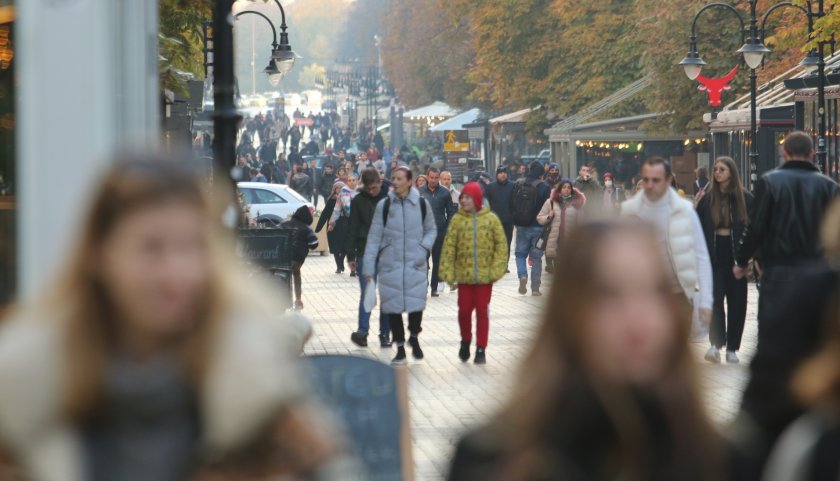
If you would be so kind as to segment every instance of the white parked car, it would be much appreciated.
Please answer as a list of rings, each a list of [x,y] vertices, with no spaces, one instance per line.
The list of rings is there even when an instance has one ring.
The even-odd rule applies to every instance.
[[[238,182],[237,187],[243,194],[245,201],[249,206],[249,216],[254,219],[260,224],[271,225],[279,225],[290,218],[298,208],[304,205],[308,206],[313,215],[315,210],[313,204],[305,199],[299,194],[286,185],[255,182]]]

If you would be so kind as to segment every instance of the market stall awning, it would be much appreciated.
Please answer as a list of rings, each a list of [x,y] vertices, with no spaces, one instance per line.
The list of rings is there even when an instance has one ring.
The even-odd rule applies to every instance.
[[[527,115],[531,113],[534,109],[525,109],[490,119],[489,124],[515,123],[522,123],[526,121]]]
[[[451,118],[429,129],[431,131],[440,132],[448,130],[466,130],[464,126],[473,122],[478,118],[481,113],[480,109],[475,108],[462,113]]]
[[[429,105],[403,113],[404,122],[424,122],[430,119],[437,119],[444,120],[453,117],[459,113],[458,111],[453,109],[446,103],[437,101]]]

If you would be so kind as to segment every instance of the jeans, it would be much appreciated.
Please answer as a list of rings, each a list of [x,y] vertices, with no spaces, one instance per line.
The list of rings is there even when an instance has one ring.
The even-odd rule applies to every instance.
[[[536,243],[542,233],[543,227],[537,226],[521,227],[517,226],[516,231],[516,243],[515,250],[517,273],[519,279],[528,278],[526,258],[530,256],[533,261],[531,276],[531,290],[538,290],[541,284],[542,258],[543,252],[536,248]]]
[[[358,276],[361,292],[358,309],[358,333],[364,336],[367,336],[370,328],[369,323],[371,313],[364,310],[364,295],[366,287],[368,283],[365,277],[361,275]],[[389,322],[386,315],[381,312],[381,301],[380,299],[379,322],[379,335],[383,336],[387,336],[390,331]],[[362,266],[364,261],[363,256],[358,256],[356,261],[358,266]],[[374,275],[374,281],[376,281],[376,272]]]
[[[389,314],[388,316],[393,334],[393,341],[400,345],[405,344],[405,330],[401,314]],[[422,330],[421,326],[423,311],[416,311],[408,314],[408,319],[409,331],[412,336],[417,336]]]
[[[458,317],[461,340],[469,343],[472,339],[472,313],[474,309],[476,313],[476,332],[477,340],[476,345],[480,348],[486,348],[488,343],[489,331],[489,305],[491,298],[493,284],[471,285],[459,284],[458,293]]]
[[[430,284],[432,292],[437,292],[439,283],[439,266],[441,258],[442,248],[445,237],[445,231],[443,236],[438,235],[432,248],[431,257],[433,264],[432,268]]]

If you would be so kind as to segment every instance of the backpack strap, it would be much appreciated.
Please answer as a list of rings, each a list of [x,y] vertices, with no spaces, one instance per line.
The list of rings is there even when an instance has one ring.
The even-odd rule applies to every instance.
[[[383,208],[383,227],[387,226],[387,222],[391,203],[390,197],[386,197],[385,202]],[[421,213],[421,217],[424,224],[427,212],[427,205],[425,199],[421,197],[420,201]]]

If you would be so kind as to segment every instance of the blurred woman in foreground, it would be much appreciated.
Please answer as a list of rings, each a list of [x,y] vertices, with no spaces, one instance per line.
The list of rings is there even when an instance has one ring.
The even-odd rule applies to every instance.
[[[308,333],[287,319],[279,319],[270,295],[239,273],[230,236],[218,228],[218,215],[196,175],[169,161],[129,161],[115,164],[99,187],[81,231],[81,238],[59,283],[41,301],[19,311],[0,328],[0,447],[26,480],[63,481],[251,479],[284,474],[294,479],[311,477],[332,467],[336,450],[330,434],[315,423],[303,377],[299,374],[297,356]]]
[[[623,224],[581,224],[558,252],[549,304],[532,350],[523,363],[511,400],[491,424],[466,437],[458,446],[449,481],[496,480],[502,481],[653,480],[722,480],[718,440],[703,412],[690,351],[686,340],[690,319],[680,319],[680,310],[673,302],[661,257],[656,251],[655,234],[647,226]]]

